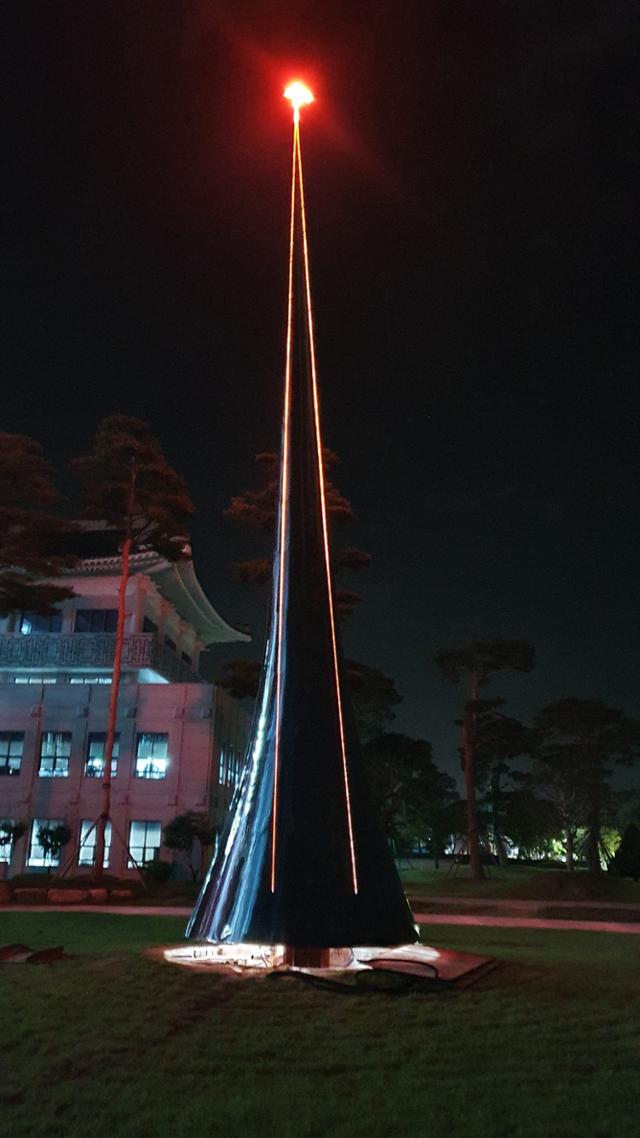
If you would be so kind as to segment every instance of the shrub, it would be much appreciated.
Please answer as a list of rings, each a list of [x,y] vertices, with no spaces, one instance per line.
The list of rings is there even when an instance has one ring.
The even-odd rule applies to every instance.
[[[173,864],[160,858],[156,858],[144,864],[142,871],[146,879],[151,882],[159,883],[163,883],[169,880],[173,869]]]
[[[625,830],[619,848],[609,864],[609,872],[622,877],[629,877],[636,881],[640,881],[640,829],[634,823],[630,823]]]

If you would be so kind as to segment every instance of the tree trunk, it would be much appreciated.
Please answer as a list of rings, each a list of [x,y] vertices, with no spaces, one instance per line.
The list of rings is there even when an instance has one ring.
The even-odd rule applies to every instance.
[[[111,782],[111,765],[115,736],[118,699],[121,673],[126,613],[126,593],[129,577],[129,563],[132,541],[129,533],[122,546],[122,566],[118,602],[118,613],[107,730],[105,742],[104,755],[101,810],[96,829],[96,850],[94,872],[94,881],[100,882],[104,873],[104,858],[106,839],[106,827],[110,817]]]
[[[590,811],[586,853],[587,853],[587,865],[589,873],[600,874],[602,870],[600,858],[600,832],[601,828],[600,817],[599,803],[595,803]]]
[[[498,814],[499,814],[498,806],[500,794],[499,781],[499,775],[494,775],[491,782],[491,798],[493,830],[495,846],[499,865],[502,867],[508,866],[509,859],[505,843],[501,833]]]
[[[504,840],[494,823],[494,838],[498,862],[501,867],[507,867],[509,863],[509,859]]]
[[[566,835],[566,868],[567,872],[573,872],[574,868],[574,836],[573,831],[569,828],[567,828]]]
[[[482,863],[478,827],[474,772],[475,744],[477,711],[476,706],[478,691],[478,675],[472,671],[470,678],[470,699],[464,714],[462,740],[467,808],[467,826],[471,876],[474,881],[480,881],[486,877]]]

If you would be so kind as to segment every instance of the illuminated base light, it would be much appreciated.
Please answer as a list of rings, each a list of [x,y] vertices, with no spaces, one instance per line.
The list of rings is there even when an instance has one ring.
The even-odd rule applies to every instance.
[[[412,944],[390,947],[375,947],[371,946],[332,948],[324,950],[293,950],[294,953],[322,953],[326,961],[319,967],[290,963],[292,950],[283,945],[237,944],[215,944],[201,943],[164,950],[164,959],[170,963],[197,968],[208,967],[229,969],[236,972],[261,972],[276,971],[309,972],[320,975],[330,972],[352,972],[368,970],[387,961],[396,965],[427,966],[432,970],[442,955],[439,951],[426,945]]]

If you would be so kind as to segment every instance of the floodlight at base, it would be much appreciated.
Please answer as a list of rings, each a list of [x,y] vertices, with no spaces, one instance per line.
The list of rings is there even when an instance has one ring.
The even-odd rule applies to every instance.
[[[432,975],[442,954],[438,950],[424,945],[413,944],[391,947],[347,947],[322,949],[302,948],[295,949],[281,945],[199,943],[164,950],[164,958],[170,963],[199,968],[210,966],[230,969],[236,971],[249,970],[268,971],[279,970],[328,972],[360,971],[382,966],[382,961],[418,969],[427,967]]]

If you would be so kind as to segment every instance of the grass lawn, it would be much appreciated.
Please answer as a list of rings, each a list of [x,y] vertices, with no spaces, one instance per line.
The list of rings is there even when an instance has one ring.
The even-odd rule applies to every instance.
[[[626,902],[637,902],[640,908],[640,882],[623,879],[604,873],[595,877],[579,870],[570,875],[564,871],[526,866],[488,867],[486,880],[473,883],[468,865],[451,869],[452,862],[444,862],[439,870],[424,867],[416,860],[411,868],[401,868],[401,875],[405,889],[410,897],[429,899],[436,896],[517,899],[548,901],[567,900]]]
[[[640,1075],[637,1052],[640,1009],[638,939],[621,935],[447,927],[424,931],[427,942],[495,954],[506,963],[468,991],[406,995],[346,995],[317,991],[292,978],[227,979],[160,964],[141,955],[142,946],[180,940],[184,922],[175,918],[22,912],[0,914],[0,943],[17,940],[35,947],[62,943],[75,958],[52,966],[0,965],[0,1005],[3,1009],[0,1108],[3,1132],[14,1138],[288,1138],[420,1136],[458,1138],[636,1138],[640,1130]]]

